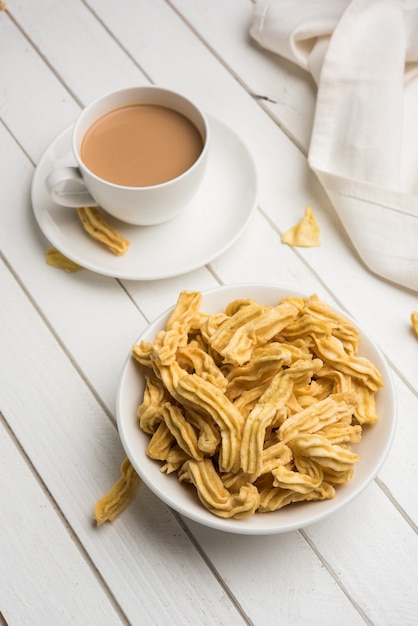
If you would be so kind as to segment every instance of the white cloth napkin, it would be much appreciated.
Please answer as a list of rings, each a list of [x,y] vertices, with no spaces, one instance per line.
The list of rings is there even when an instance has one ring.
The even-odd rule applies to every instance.
[[[296,63],[312,75],[318,87],[313,129],[309,149],[309,165],[318,176],[361,258],[373,272],[402,285],[418,291],[418,0],[256,0],[250,31],[253,38],[262,46]]]

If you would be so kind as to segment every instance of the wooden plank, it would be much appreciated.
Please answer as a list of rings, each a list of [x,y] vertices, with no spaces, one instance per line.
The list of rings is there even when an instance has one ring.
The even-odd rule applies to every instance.
[[[16,0],[9,8],[9,12],[23,30],[27,32],[30,40],[40,51],[44,60],[51,66],[58,77],[65,82],[67,88],[76,98],[79,103],[84,105],[106,91],[141,84],[147,84],[149,80],[132,59],[128,57],[120,44],[103,25],[85,3],[77,0],[67,3],[45,0],[35,9],[32,3],[25,0]]]
[[[33,48],[7,14],[3,12],[0,16],[0,38],[2,49],[0,57],[0,72],[3,88],[0,94],[0,115],[3,122],[15,136],[18,142],[25,146],[26,153],[36,162],[48,145],[62,129],[72,123],[79,111],[79,106],[38,54]]]
[[[112,2],[91,2],[99,18],[138,66],[145,68],[151,79],[184,90],[236,129],[245,139],[254,155],[260,175],[260,202],[262,213],[257,214],[244,238],[212,265],[212,269],[222,282],[263,281],[267,279],[313,289],[338,300],[361,321],[379,341],[411,388],[410,394],[397,382],[403,401],[401,405],[403,430],[407,433],[410,422],[406,417],[416,414],[416,346],[406,321],[410,307],[416,304],[415,296],[372,277],[355,256],[321,190],[309,171],[302,155],[292,146],[254,98],[252,85],[266,85],[270,70],[263,75],[261,53],[248,66],[252,76],[244,77],[247,66],[235,68],[221,60],[225,43],[236,31],[234,18],[224,16],[226,4],[212,3],[210,23],[223,22],[216,39],[201,21],[196,27],[192,19],[195,8],[184,5],[185,22],[166,3],[126,2],[124,13]],[[241,602],[261,625],[265,613],[262,605],[272,607],[272,597],[292,611],[288,588],[283,587],[276,563],[287,540],[299,555],[296,561],[289,551],[280,563],[283,571],[297,565],[300,572],[307,561],[322,598],[314,599],[315,615],[322,623],[336,614],[327,606],[348,610],[348,619],[355,623],[358,616],[349,603],[359,601],[363,611],[368,615],[367,590],[356,583],[356,571],[359,567],[372,574],[367,549],[355,551],[355,567],[350,565],[350,550],[346,551],[341,563],[331,557],[340,537],[337,531],[305,535],[320,559],[313,556],[303,543],[283,537],[251,541],[235,538],[192,527],[203,549]],[[119,328],[107,353],[112,355],[102,370],[100,361],[107,350],[92,351],[91,361],[85,362],[85,346],[100,334],[92,322],[81,341],[76,340],[79,320],[75,317],[67,330],[58,321],[58,315],[66,310],[50,303],[50,293],[36,282],[42,277],[39,267],[39,242],[23,233],[34,228],[24,220],[28,213],[23,208],[19,219],[2,216],[20,244],[28,243],[33,267],[28,267],[19,249],[7,247],[7,257],[43,312],[73,352],[75,358],[85,365],[87,375],[110,405],[115,382],[107,395],[101,381],[111,381],[115,371],[112,354],[120,354],[115,345],[122,339]],[[114,558],[124,558],[131,547],[124,545],[126,541],[151,540],[154,549],[159,555],[161,537],[165,537],[166,519],[154,531],[155,513],[145,523],[142,503],[170,515],[151,495],[146,492],[123,517],[123,542],[115,526],[105,528],[101,535]],[[390,516],[389,531],[383,516],[388,511],[388,500],[373,487],[369,504],[383,515],[374,529],[373,556],[379,543],[383,547],[390,531],[392,543],[388,565],[392,565],[396,550],[410,549],[415,556],[416,544],[401,514]],[[198,274],[150,285],[133,284],[128,287],[145,317],[153,316],[174,301],[173,296],[182,284],[198,285],[201,278]],[[293,250],[281,245],[278,235],[297,220],[307,203],[312,203],[319,218],[323,243],[321,249]],[[116,473],[121,453],[116,436],[111,435],[101,451],[100,463],[92,464],[83,448],[81,467],[100,492]],[[406,452],[404,464],[397,465],[397,455],[390,458],[390,474],[382,475],[395,500],[404,505],[407,499],[407,477],[414,465],[414,449],[404,444],[393,452]],[[72,301],[94,289],[90,304],[91,312],[100,317],[99,302],[108,295],[110,281],[97,279],[84,288],[79,275],[70,280]],[[415,567],[405,558],[406,571],[396,568],[393,580],[382,559],[379,582],[385,590],[390,583],[399,589],[405,582],[406,598],[412,597],[408,576],[416,578]],[[73,84],[76,68],[68,62],[67,42],[55,42],[49,52],[50,63],[60,66],[60,78],[66,84]],[[20,17],[29,36],[38,31],[36,44],[43,55],[49,45],[42,30],[32,26],[36,10],[33,3],[20,4],[26,15]],[[356,506],[350,506],[339,519],[346,537],[352,526],[364,534],[366,546],[370,533]],[[257,584],[255,598],[251,577],[253,572],[262,577],[264,561],[257,556],[261,545],[265,560],[270,553],[278,555],[269,569],[273,578],[264,590]],[[7,204],[27,207],[28,176],[21,178],[9,170],[8,175],[25,188],[21,196],[11,192],[12,184],[7,183]],[[22,113],[14,121],[3,101],[3,114],[33,156],[39,149],[39,136],[35,143],[20,130]],[[43,68],[42,85],[54,93],[48,113],[58,120],[55,98],[61,87]],[[234,58],[252,59],[252,46],[243,36],[233,54]],[[91,88],[93,72],[76,83],[77,99]],[[383,615],[385,606],[393,616],[394,598],[389,593],[375,615]],[[97,555],[96,533],[85,539],[88,553]],[[136,550],[132,559],[141,559],[141,567],[154,560],[150,550],[143,555]],[[65,3],[65,10],[80,16],[84,10],[79,2]],[[122,297],[115,311],[130,318],[129,305]],[[35,98],[33,121],[41,120],[43,114],[39,99]],[[53,13],[39,17],[53,30],[56,18]],[[37,461],[50,480],[56,467]],[[83,50],[90,59],[96,56],[84,36]],[[112,561],[101,562],[100,570],[111,576]],[[162,546],[168,550],[174,550],[177,541],[171,536]],[[320,560],[332,563],[331,575],[325,574]],[[77,509],[74,516],[82,527],[85,512]],[[165,40],[171,40],[172,55],[166,55]],[[73,448],[80,445],[81,428],[77,438],[73,435]],[[24,70],[14,98],[27,78]],[[401,608],[400,617],[410,618],[410,610]],[[71,396],[69,403],[73,410],[79,406]],[[90,484],[84,493],[91,498],[93,489]],[[416,511],[414,505],[409,508],[416,523]],[[348,590],[348,603],[339,585]],[[133,606],[136,601],[129,596],[126,605]],[[240,548],[244,556],[237,562],[236,555]],[[69,33],[64,30],[59,34],[68,41]],[[122,557],[117,557],[117,550],[123,543]],[[296,585],[299,579],[295,569],[292,579]],[[304,617],[307,607],[305,603],[299,610]],[[57,273],[56,284],[61,285],[62,275]],[[193,581],[200,571],[192,568]],[[199,593],[200,588],[197,582],[192,593]],[[259,74],[261,82],[250,83]],[[99,440],[103,442],[108,436],[103,432]],[[249,16],[249,7],[245,4],[244,13]],[[43,401],[37,398],[35,403],[43,407]],[[95,438],[87,432],[88,442]],[[210,274],[208,283],[216,282]],[[164,566],[157,560],[157,570]],[[189,565],[186,558],[180,567]],[[252,607],[247,598],[255,600]]]
[[[315,108],[316,86],[311,76],[296,65],[261,47],[250,35],[250,27],[255,4],[250,0],[229,0],[227,11],[223,0],[213,0],[209,3],[199,0],[191,3],[186,0],[167,0],[184,18],[221,60],[231,73],[248,90],[263,109],[277,120],[280,126],[306,155],[309,144]]]
[[[336,623],[335,615],[339,615],[338,624],[345,626],[364,624],[364,618],[351,601],[342,591],[325,566],[319,567],[309,545],[298,532],[270,537],[263,536],[250,538],[238,535],[230,536],[227,541],[218,531],[204,530],[196,523],[187,522],[195,535],[209,553],[215,566],[230,583],[231,591],[238,596],[244,609],[253,623],[260,626],[272,626],[276,624],[321,624],[331,626]]]
[[[198,622],[242,624],[242,617],[229,599],[172,513],[142,485],[134,504],[114,523],[97,529],[93,523],[93,506],[119,476],[119,466],[124,456],[115,428],[47,327],[5,267],[1,264],[0,342],[2,346],[0,368],[2,385],[0,401],[5,418],[80,543],[84,546],[92,567],[97,567],[129,620],[134,624],[140,615],[146,616],[148,623],[194,623]],[[33,581],[34,591],[41,594],[42,590],[35,577]],[[187,598],[182,603],[176,602],[179,596]],[[9,593],[17,593],[13,587]]]
[[[2,54],[0,60],[0,68],[3,84],[8,84],[7,97],[0,98],[0,111],[5,122],[36,162],[43,151],[58,133],[74,121],[81,107],[105,91],[150,82],[147,78],[82,2],[59,3],[47,0],[37,7],[32,3],[25,0],[19,0],[10,6],[0,22],[0,37],[2,41]],[[26,28],[33,47],[25,41],[24,32]],[[20,28],[10,19],[9,15],[18,22]],[[11,109],[7,104],[11,102],[15,103]],[[27,101],[30,95],[30,107]]]
[[[418,578],[418,545],[415,527],[410,526],[374,484],[350,505],[351,513],[348,524],[345,509],[326,520],[307,529],[306,534],[316,547],[325,557],[328,564],[338,575],[342,585],[355,597],[369,623],[378,624],[415,624],[418,616],[418,598],[416,594],[416,586]],[[407,600],[400,603],[400,593]],[[329,548],[331,542],[333,547]]]
[[[0,487],[1,506],[0,523],[1,532],[0,553],[1,568],[0,601],[2,615],[8,624],[58,624],[64,625],[103,623],[113,625],[125,623],[123,617],[113,606],[113,600],[103,587],[103,582],[97,578],[96,572],[86,560],[82,549],[77,547],[65,522],[57,511],[54,503],[41,485],[29,464],[13,441],[4,424],[0,421],[0,456],[1,460]]]
[[[2,173],[0,181],[1,196],[6,209],[0,215],[0,246],[4,255],[37,301],[37,305],[44,313],[71,353],[75,355],[79,364],[110,410],[113,411],[119,374],[133,341],[145,326],[146,321],[117,281],[86,271],[69,274],[48,266],[45,261],[45,252],[50,246],[39,230],[32,211],[29,195],[33,167],[10,134],[0,125],[0,141],[3,149],[0,154],[0,166]]]
[[[353,503],[328,519],[307,528],[301,533],[292,533],[275,537],[250,537],[233,536],[229,538],[227,551],[217,532],[204,530],[195,523],[188,523],[198,539],[209,553],[214,564],[230,582],[232,591],[240,598],[243,607],[255,624],[301,623],[333,625],[338,614],[338,624],[413,624],[418,614],[418,602],[415,591],[418,572],[417,557],[418,546],[415,533],[376,486],[372,486]],[[307,546],[312,545],[323,561],[323,568],[319,571]],[[401,592],[405,602],[399,602]]]

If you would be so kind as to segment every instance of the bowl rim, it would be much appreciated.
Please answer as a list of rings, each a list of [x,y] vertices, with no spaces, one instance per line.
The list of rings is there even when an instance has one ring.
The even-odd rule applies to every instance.
[[[139,428],[136,412],[132,413],[135,402],[133,397],[136,392],[136,408],[142,399],[144,370],[129,354],[123,365],[116,396],[116,416],[118,432],[124,449],[133,466],[145,484],[159,499],[186,518],[215,529],[239,534],[258,535],[276,534],[298,530],[324,519],[344,507],[363,492],[376,477],[386,459],[392,446],[397,424],[397,404],[392,375],[384,354],[358,322],[338,306],[320,299],[354,323],[361,336],[359,355],[368,357],[378,368],[384,380],[384,387],[375,395],[381,419],[374,426],[367,428],[359,444],[352,444],[352,449],[361,449],[363,441],[373,437],[377,442],[378,455],[374,444],[369,456],[362,455],[355,468],[353,478],[347,483],[337,488],[334,499],[293,504],[274,512],[256,514],[242,520],[220,518],[206,510],[190,487],[180,483],[174,474],[167,475],[160,472],[161,463],[148,458],[144,451],[150,437]],[[235,283],[202,290],[201,310],[216,312],[221,307],[238,298],[259,298],[267,304],[273,304],[285,296],[308,297],[316,292],[307,293],[294,288],[274,283]],[[140,334],[134,343],[144,339],[152,341],[157,331],[163,328],[173,308],[173,304],[153,320]],[[136,383],[139,387],[134,392],[132,388]]]

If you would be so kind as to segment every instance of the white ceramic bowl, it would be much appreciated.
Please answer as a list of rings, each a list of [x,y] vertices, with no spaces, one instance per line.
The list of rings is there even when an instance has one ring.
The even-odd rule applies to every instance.
[[[335,499],[310,502],[289,505],[275,512],[256,514],[244,520],[222,519],[212,514],[204,508],[191,488],[178,482],[175,474],[167,475],[160,472],[160,463],[147,457],[146,452],[149,436],[140,430],[136,414],[137,408],[141,402],[144,388],[144,376],[140,366],[129,355],[125,364],[119,386],[117,400],[117,420],[120,437],[126,453],[137,472],[152,491],[164,502],[183,515],[206,526],[229,532],[253,535],[282,533],[302,528],[325,518],[345,506],[363,491],[376,476],[387,456],[392,443],[396,422],[396,402],[391,376],[384,357],[379,349],[358,324],[354,322],[361,335],[359,354],[368,358],[376,365],[383,377],[384,387],[378,391],[376,398],[380,419],[376,425],[365,430],[361,442],[351,447],[360,454],[360,461],[356,464],[353,478],[348,483],[337,488]],[[285,296],[305,297],[309,295],[288,288],[272,285],[239,284],[220,287],[204,292],[201,309],[207,312],[220,312],[230,302],[238,298],[252,298],[264,304],[274,305]],[[153,342],[156,332],[165,327],[171,309],[151,323],[138,340],[144,339]]]

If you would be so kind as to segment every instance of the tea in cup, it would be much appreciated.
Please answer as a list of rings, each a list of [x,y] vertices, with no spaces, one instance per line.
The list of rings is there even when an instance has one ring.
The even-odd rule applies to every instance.
[[[54,202],[67,207],[99,206],[118,219],[135,225],[150,225],[165,222],[177,215],[196,194],[204,176],[208,157],[209,143],[209,126],[205,115],[199,107],[183,95],[164,88],[152,86],[142,86],[115,91],[98,98],[83,110],[75,124],[72,135],[72,149],[78,167],[63,167],[52,172],[45,181]]]

